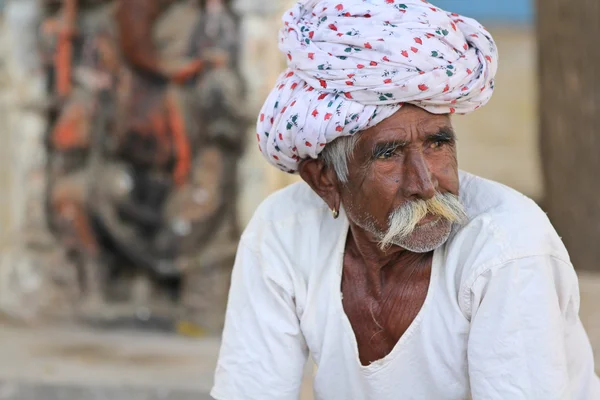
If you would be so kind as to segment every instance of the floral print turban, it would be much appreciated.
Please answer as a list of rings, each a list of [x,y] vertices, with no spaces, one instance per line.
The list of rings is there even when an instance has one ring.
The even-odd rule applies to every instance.
[[[257,135],[260,150],[270,163],[287,172],[295,173],[302,158],[317,158],[325,145],[341,136],[352,135],[375,125],[399,110],[404,103],[410,103],[436,114],[469,113],[486,104],[492,96],[498,61],[497,48],[489,32],[475,20],[442,10],[423,0],[302,0],[283,15],[284,25],[279,34],[279,48],[287,56],[288,68],[282,74],[262,107],[257,124]]]

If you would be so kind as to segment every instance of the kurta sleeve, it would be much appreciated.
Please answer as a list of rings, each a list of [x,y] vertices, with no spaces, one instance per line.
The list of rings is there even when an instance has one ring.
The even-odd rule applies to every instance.
[[[487,270],[477,277],[470,289],[472,311],[468,350],[469,375],[473,400],[512,399],[543,400],[560,399],[589,400],[600,399],[598,391],[598,379],[594,372],[594,365],[591,347],[578,315],[579,309],[579,293],[577,277],[570,263],[550,256],[533,256],[514,260]]]
[[[307,347],[301,331],[290,286],[280,282],[269,273],[269,269],[255,252],[241,242],[238,251],[233,271],[221,348],[215,375],[215,383],[210,395],[217,400],[298,400],[304,367],[307,357]]]

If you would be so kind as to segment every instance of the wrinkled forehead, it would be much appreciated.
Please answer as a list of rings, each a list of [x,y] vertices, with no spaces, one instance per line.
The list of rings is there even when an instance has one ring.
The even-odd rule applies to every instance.
[[[375,144],[382,141],[393,142],[400,142],[408,144],[417,141],[425,141],[432,135],[438,134],[441,131],[448,131],[452,132],[451,120],[449,114],[433,114],[413,105],[406,104],[400,110],[390,117],[373,127],[366,130],[361,133],[357,143],[358,147],[370,147]]]

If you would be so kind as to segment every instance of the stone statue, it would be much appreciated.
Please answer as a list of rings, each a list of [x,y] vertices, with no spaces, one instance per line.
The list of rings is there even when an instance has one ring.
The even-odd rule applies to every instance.
[[[84,302],[91,309],[100,309],[116,299],[152,308],[156,302],[176,310],[178,317],[208,330],[218,330],[222,324],[228,281],[239,234],[236,211],[238,162],[245,146],[244,88],[238,69],[238,36],[236,18],[227,4],[218,0],[197,1],[177,0],[45,0],[47,17],[41,27],[42,47],[52,102],[48,114],[47,214],[49,226],[79,268]],[[135,283],[141,275],[146,283],[145,295],[136,295]]]

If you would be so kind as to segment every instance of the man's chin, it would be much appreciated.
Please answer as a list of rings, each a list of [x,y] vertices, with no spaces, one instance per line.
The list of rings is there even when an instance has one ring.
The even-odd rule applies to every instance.
[[[414,253],[427,253],[432,251],[443,245],[448,239],[452,230],[452,223],[443,218],[426,222],[421,225],[416,226],[414,230],[410,235],[400,238],[393,239],[391,243]]]

